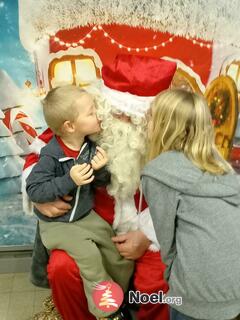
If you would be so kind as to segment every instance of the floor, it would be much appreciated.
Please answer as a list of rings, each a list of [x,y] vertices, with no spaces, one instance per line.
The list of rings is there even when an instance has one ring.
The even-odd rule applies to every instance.
[[[43,303],[44,298],[50,295],[50,290],[38,288],[32,285],[30,282],[28,273],[8,273],[4,274],[0,274],[0,320],[31,320],[33,315],[37,312],[43,310],[42,301]]]
[[[49,289],[38,288],[32,285],[29,279],[29,273],[6,273],[4,274],[0,274],[0,320],[32,320],[34,314],[39,312],[44,309],[42,304],[44,299],[52,294]],[[240,320],[240,315],[239,317],[235,320]],[[134,320],[136,318],[132,315]]]

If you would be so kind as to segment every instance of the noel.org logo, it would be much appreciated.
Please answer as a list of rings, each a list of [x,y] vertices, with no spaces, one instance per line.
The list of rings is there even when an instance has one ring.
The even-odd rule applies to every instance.
[[[93,290],[93,300],[97,308],[105,312],[114,312],[118,310],[121,305],[123,301],[124,296],[123,291],[120,286],[116,283],[112,281],[104,281],[95,285],[94,289]]]

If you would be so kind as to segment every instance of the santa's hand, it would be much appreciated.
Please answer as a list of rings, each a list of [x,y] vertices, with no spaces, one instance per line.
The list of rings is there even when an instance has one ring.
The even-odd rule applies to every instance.
[[[65,214],[71,209],[71,205],[65,201],[69,201],[73,198],[70,196],[64,196],[63,198],[64,200],[59,199],[52,202],[44,203],[34,203],[33,205],[44,215],[51,218],[61,216]]]
[[[139,230],[135,231],[132,231],[125,234],[116,236],[112,238],[112,240],[115,244],[120,254],[127,259],[135,260],[141,257],[145,252],[148,248],[151,243],[148,239],[144,234],[144,233]]]
[[[101,147],[97,146],[96,149],[97,149],[97,153],[96,154],[93,158],[91,162],[92,167],[94,170],[98,170],[106,165],[108,161],[108,157],[106,153]]]
[[[84,164],[79,165],[75,165],[71,168],[70,172],[70,176],[77,186],[79,186],[91,183],[94,179],[93,172],[93,170],[89,164],[84,163]]]

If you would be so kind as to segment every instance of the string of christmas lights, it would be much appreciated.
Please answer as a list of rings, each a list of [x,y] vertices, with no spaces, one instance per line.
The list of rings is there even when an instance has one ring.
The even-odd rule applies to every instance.
[[[99,30],[103,32],[104,37],[106,37],[113,45],[117,45],[120,49],[124,49],[128,51],[128,52],[135,51],[137,52],[144,51],[146,52],[150,50],[156,50],[160,47],[164,47],[174,41],[174,36],[169,37],[169,39],[160,43],[152,45],[153,46],[137,47],[133,47],[127,46],[121,43],[115,39],[100,25],[96,26],[94,26],[87,34],[76,42],[71,42],[73,43],[63,41],[58,37],[53,34],[50,34],[46,37],[51,37],[54,41],[58,43],[62,46],[71,47],[76,47],[85,43],[86,40],[91,38],[93,32]],[[198,45],[203,48],[204,47],[205,47],[209,49],[213,46],[211,44],[207,44],[202,42],[195,39],[192,39],[188,36],[186,36],[186,39],[192,42],[194,45]]]
[[[108,34],[101,25],[97,27],[99,28],[98,29],[103,31],[104,37],[108,38],[111,42],[111,43],[116,45],[121,49],[123,48],[130,52],[131,51],[135,51],[137,52],[144,51],[146,52],[150,50],[156,50],[160,47],[164,47],[168,44],[173,42],[174,37],[170,37],[168,40],[152,46],[144,47],[136,47],[138,48],[126,46],[121,43],[117,41]]]
[[[185,37],[187,40],[193,41],[191,42],[195,45],[196,44],[200,46],[201,47],[207,47],[209,49],[212,47],[211,44],[206,44],[195,39],[191,39],[188,35]]]
[[[76,42],[70,43],[62,41],[59,37],[54,36],[53,39],[53,40],[61,45],[65,45],[67,47],[76,47],[80,45],[85,43],[85,40],[91,38],[91,34],[98,29],[97,28],[95,25],[85,36],[78,41]]]

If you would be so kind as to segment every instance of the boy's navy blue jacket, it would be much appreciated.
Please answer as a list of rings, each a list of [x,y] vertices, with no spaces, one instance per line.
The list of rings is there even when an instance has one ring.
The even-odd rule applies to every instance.
[[[62,149],[55,136],[54,136],[46,146],[42,148],[39,162],[34,167],[27,179],[26,190],[31,201],[38,203],[44,203],[53,201],[66,195],[69,195],[73,197],[70,203],[72,207],[65,215],[58,217],[50,218],[40,213],[36,208],[34,209],[37,216],[41,219],[47,221],[72,222],[81,219],[89,213],[93,207],[94,197],[94,187],[105,186],[110,182],[110,173],[104,167],[94,172],[95,179],[92,183],[80,186],[77,186],[70,176],[70,170],[73,165],[77,164],[90,163],[96,152],[96,144],[88,139],[86,138],[82,148],[77,158],[66,157]]]

